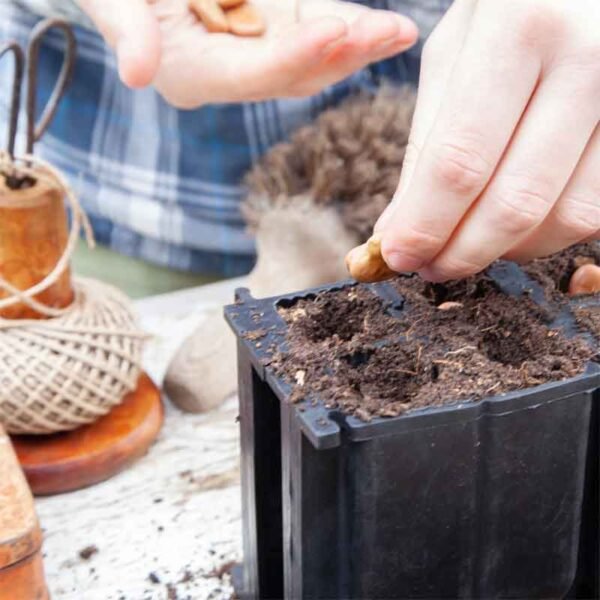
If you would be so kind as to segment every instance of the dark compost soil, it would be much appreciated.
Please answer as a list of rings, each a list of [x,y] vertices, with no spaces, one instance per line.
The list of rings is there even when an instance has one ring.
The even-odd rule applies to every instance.
[[[524,271],[533,279],[542,285],[547,295],[558,302],[566,302],[570,279],[578,267],[586,263],[600,264],[600,245],[596,242],[589,242],[576,245],[547,258],[535,260],[523,267]],[[600,339],[600,302],[595,306],[581,306],[574,309],[576,318],[581,330],[590,332]]]
[[[572,377],[583,372],[593,352],[585,342],[566,338],[560,331],[549,329],[551,316],[526,296],[518,298],[504,294],[485,274],[445,286],[428,284],[416,277],[402,277],[392,282],[405,299],[403,312],[377,296],[366,286],[353,286],[300,300],[290,307],[280,308],[280,313],[288,323],[287,350],[274,357],[272,365],[277,373],[294,386],[294,401],[319,398],[328,406],[367,420],[375,416],[396,416],[412,409],[468,401]]]
[[[577,268],[586,263],[600,264],[600,244],[593,242],[575,245],[563,251],[549,257],[535,260],[527,265],[523,266],[523,270],[533,279],[539,282],[545,289],[548,294],[558,298],[567,293],[571,277]]]
[[[594,306],[582,306],[576,307],[573,311],[575,315],[577,324],[581,330],[590,332],[598,339],[600,339],[600,303]]]

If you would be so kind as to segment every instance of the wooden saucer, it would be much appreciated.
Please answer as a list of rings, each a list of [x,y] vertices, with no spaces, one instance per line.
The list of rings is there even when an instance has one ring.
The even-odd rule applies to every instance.
[[[156,437],[162,424],[164,414],[159,390],[147,375],[141,374],[137,389],[126,397],[122,404],[114,408],[111,412],[94,423],[69,432],[43,436],[11,436],[15,451],[34,495],[51,495],[84,488],[112,477],[144,454]]]

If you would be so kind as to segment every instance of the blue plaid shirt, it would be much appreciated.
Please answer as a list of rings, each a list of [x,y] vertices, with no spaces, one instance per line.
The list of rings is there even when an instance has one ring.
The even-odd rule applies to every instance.
[[[74,79],[52,125],[36,151],[68,174],[93,224],[98,241],[119,252],[175,269],[232,276],[248,272],[254,261],[254,245],[238,210],[244,192],[240,182],[247,171],[271,146],[287,138],[293,130],[313,120],[321,112],[358,90],[375,88],[383,80],[417,82],[422,41],[409,52],[360,71],[348,79],[309,99],[287,99],[245,104],[213,105],[186,112],[171,107],[151,88],[132,92],[119,82],[114,57],[95,31],[77,26],[78,54]],[[414,18],[426,37],[452,0],[373,0],[361,2],[370,6],[395,9]],[[38,16],[7,0],[0,0],[0,32],[3,40],[16,38],[23,43]],[[62,41],[59,33],[49,37],[41,52],[39,94],[46,99],[62,61]],[[0,117],[6,122],[8,99],[6,91],[0,106]],[[6,59],[0,67],[7,83],[11,61]]]

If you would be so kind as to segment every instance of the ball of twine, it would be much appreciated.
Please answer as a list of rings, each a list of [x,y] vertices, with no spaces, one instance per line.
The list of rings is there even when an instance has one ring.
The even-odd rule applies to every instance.
[[[12,320],[0,318],[0,421],[8,432],[14,434],[45,434],[70,430],[95,421],[121,402],[127,393],[135,389],[141,370],[142,353],[146,336],[139,328],[129,299],[112,286],[90,279],[74,278],[75,301],[67,308],[52,308],[41,303],[33,297],[54,284],[67,268],[82,228],[89,244],[93,246],[93,237],[88,220],[71,188],[61,174],[50,165],[36,157],[26,156],[15,161],[3,153],[0,157],[0,173],[20,173],[58,186],[64,193],[71,210],[71,229],[65,251],[55,267],[44,280],[26,290],[19,290],[0,276],[0,288],[9,294],[0,301],[0,309],[22,302],[48,318],[44,320]]]

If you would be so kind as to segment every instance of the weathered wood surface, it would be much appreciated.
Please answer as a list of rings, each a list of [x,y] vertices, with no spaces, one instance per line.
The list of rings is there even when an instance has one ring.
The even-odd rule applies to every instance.
[[[44,549],[46,577],[53,600],[194,600],[230,598],[232,592],[226,566],[241,556],[241,544],[237,404],[233,398],[225,406],[207,415],[190,415],[181,413],[167,402],[164,427],[157,441],[145,457],[115,478],[85,490],[37,500],[36,505],[45,536]],[[231,300],[234,288],[240,283],[236,281],[144,301],[138,304],[144,325],[155,337],[147,353],[147,368],[153,378],[160,380],[172,353],[180,340],[202,321],[205,310]]]
[[[47,596],[40,556],[41,534],[34,508],[33,499],[26,483],[7,435],[0,425],[0,600],[45,600]]]
[[[146,374],[142,373],[135,391],[128,394],[122,403],[92,424],[86,425],[77,430],[59,433],[49,436],[12,436],[13,446],[31,489],[36,496],[49,495],[78,490],[108,479],[131,465],[147,452],[161,428],[164,410],[159,389]]]
[[[9,439],[0,425],[0,569],[7,567],[33,554],[40,547],[40,539],[37,518],[35,513],[33,499],[20,468]]]

